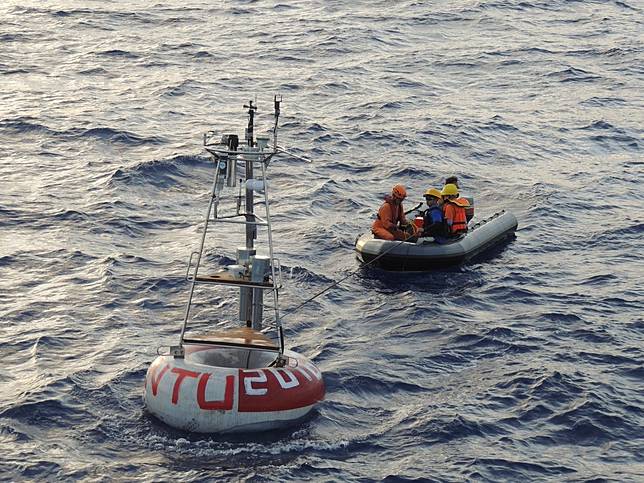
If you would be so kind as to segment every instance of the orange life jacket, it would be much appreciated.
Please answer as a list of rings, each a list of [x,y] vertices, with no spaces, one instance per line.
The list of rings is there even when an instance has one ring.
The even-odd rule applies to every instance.
[[[451,228],[448,223],[448,232],[453,235],[462,233],[466,233],[468,229],[467,224],[466,207],[469,206],[469,202],[463,198],[453,199],[445,200],[444,207],[444,216],[446,220],[451,220],[452,222]]]
[[[390,202],[390,198],[386,196],[385,201],[378,211],[377,218],[373,223],[372,228],[384,228],[385,230],[392,231],[396,230],[399,223],[402,225],[407,223],[404,212],[404,209],[402,203],[395,205]]]

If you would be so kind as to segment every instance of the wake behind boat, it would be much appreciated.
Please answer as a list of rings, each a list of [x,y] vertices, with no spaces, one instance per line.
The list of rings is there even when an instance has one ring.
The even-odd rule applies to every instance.
[[[511,213],[502,211],[471,226],[466,234],[457,237],[451,238],[439,243],[432,238],[420,238],[414,242],[378,239],[371,233],[361,235],[356,239],[355,250],[360,261],[388,271],[425,271],[457,265],[461,264],[473,258],[513,237],[518,225],[516,217]]]

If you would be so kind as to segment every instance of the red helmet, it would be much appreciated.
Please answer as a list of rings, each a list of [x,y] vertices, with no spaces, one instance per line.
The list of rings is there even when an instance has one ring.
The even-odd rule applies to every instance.
[[[392,192],[392,196],[397,199],[402,200],[406,198],[407,197],[407,193],[405,187],[402,185],[398,184],[393,187]]]

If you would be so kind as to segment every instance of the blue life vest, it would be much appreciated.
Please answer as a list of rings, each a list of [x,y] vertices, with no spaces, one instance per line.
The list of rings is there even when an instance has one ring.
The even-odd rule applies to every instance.
[[[433,237],[438,243],[438,239],[446,234],[446,227],[444,222],[444,218],[441,206],[434,205],[426,209],[423,216],[424,220],[422,236]]]
[[[443,215],[441,207],[435,205],[425,210],[424,215],[424,226],[427,227],[427,226],[439,223],[443,223]]]

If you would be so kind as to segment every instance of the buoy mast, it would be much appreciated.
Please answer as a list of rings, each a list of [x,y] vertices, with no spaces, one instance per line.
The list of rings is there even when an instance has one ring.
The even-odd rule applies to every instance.
[[[185,277],[191,284],[178,346],[170,346],[170,355],[180,358],[185,356],[184,343],[194,343],[230,346],[237,344],[229,340],[221,341],[211,338],[187,338],[186,333],[191,317],[191,308],[197,284],[231,285],[239,288],[239,320],[245,327],[264,333],[274,328],[278,345],[275,365],[279,366],[284,354],[284,339],[278,303],[279,299],[278,292],[281,287],[281,268],[278,260],[274,257],[267,176],[267,169],[272,158],[278,153],[277,136],[281,99],[277,94],[274,98],[274,121],[272,147],[268,144],[270,136],[254,136],[256,107],[252,100],[247,103],[248,123],[243,141],[235,134],[224,134],[216,141],[216,131],[208,131],[204,136],[204,147],[212,156],[215,166],[215,174],[199,249],[191,254]],[[237,264],[227,267],[213,275],[200,275],[200,269],[207,235],[216,225],[223,224],[245,224],[245,246],[237,248]],[[223,189],[236,187],[239,182],[239,193],[236,198],[236,210],[231,214],[224,213],[225,207],[221,205]],[[268,247],[268,256],[258,255],[255,245],[259,226],[266,228]],[[264,291],[271,291],[274,323],[264,327]],[[255,213],[255,192],[263,194],[264,218]],[[239,344],[251,349],[257,341],[253,339]],[[257,348],[266,349],[266,344],[262,343]]]

